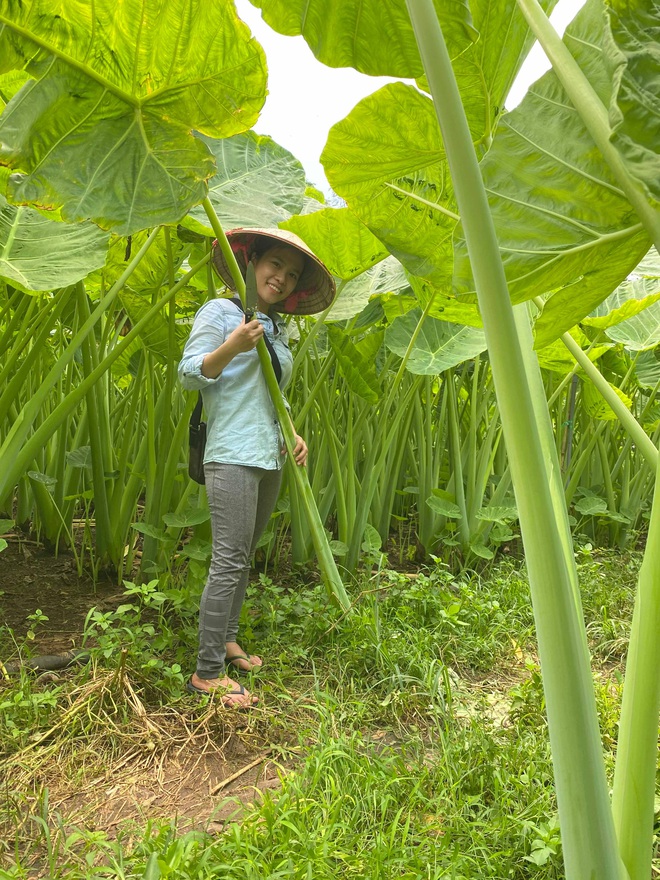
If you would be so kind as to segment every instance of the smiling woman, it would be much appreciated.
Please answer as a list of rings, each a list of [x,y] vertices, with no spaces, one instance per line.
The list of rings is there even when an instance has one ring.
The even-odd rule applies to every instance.
[[[204,459],[204,471],[213,531],[212,561],[207,582],[200,604],[198,668],[188,683],[188,690],[200,693],[220,692],[223,705],[248,709],[257,699],[224,673],[230,665],[237,672],[250,672],[262,667],[261,657],[245,653],[238,642],[238,623],[248,581],[249,560],[277,502],[285,454],[284,441],[256,349],[261,338],[266,342],[281,389],[291,378],[293,361],[288,345],[286,325],[278,311],[308,313],[326,308],[334,294],[334,278],[294,234],[277,230],[235,230],[226,236],[245,276],[248,265],[254,266],[257,310],[253,321],[236,300],[216,299],[205,304],[197,314],[178,371],[184,387],[202,391],[208,418],[208,438]],[[292,456],[298,467],[307,465],[307,445],[296,433]],[[216,246],[213,262],[222,278],[232,287],[233,281],[220,249]]]

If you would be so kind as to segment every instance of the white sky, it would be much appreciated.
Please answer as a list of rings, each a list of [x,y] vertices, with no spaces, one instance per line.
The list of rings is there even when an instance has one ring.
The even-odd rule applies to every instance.
[[[331,127],[346,116],[359,100],[393,80],[388,78],[367,76],[349,68],[329,68],[317,61],[302,37],[287,37],[274,32],[261,18],[260,11],[247,0],[235,0],[238,14],[248,25],[265,50],[269,68],[268,95],[265,106],[255,128],[258,133],[269,135],[302,162],[309,181],[326,193],[330,190],[319,159]],[[519,103],[531,82],[535,81],[549,66],[542,49],[536,43],[523,66],[506,103],[507,109],[511,109]],[[550,19],[560,34],[586,0],[560,0]]]

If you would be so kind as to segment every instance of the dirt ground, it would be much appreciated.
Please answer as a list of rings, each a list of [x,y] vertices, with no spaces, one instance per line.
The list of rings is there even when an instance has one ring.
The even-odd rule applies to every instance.
[[[246,805],[266,791],[280,786],[280,774],[286,772],[280,749],[273,749],[267,739],[269,726],[261,709],[247,715],[211,705],[202,709],[194,696],[155,715],[149,713],[134,694],[134,728],[126,735],[126,748],[98,762],[81,741],[80,765],[76,767],[76,754],[46,758],[42,766],[39,749],[34,748],[8,772],[22,782],[14,790],[28,807],[19,836],[29,831],[31,805],[36,809],[40,790],[48,786],[50,809],[61,816],[66,826],[78,825],[113,835],[137,822],[143,828],[148,820],[176,820],[180,829],[198,828],[214,833],[239,818]],[[32,542],[12,539],[0,559],[0,659],[4,664],[20,660],[29,624],[27,617],[39,608],[49,621],[37,627],[30,654],[59,654],[81,647],[83,626],[91,607],[106,611],[122,603],[122,589],[107,577],[95,585],[89,576],[79,577],[73,556],[54,557]],[[42,686],[60,682],[76,673],[66,670],[44,676]],[[44,752],[48,752],[57,732],[44,741]],[[8,683],[0,678],[0,699]]]
[[[28,616],[38,609],[48,617],[48,623],[37,626],[33,645],[34,653],[61,653],[80,647],[84,623],[90,608],[96,607],[103,611],[121,604],[122,588],[107,577],[101,576],[96,587],[89,575],[78,576],[74,557],[70,554],[62,554],[56,558],[34,542],[10,537],[8,547],[0,555],[0,623],[13,633],[13,641],[19,645],[23,643],[29,627]],[[1,642],[3,653],[11,650],[11,638],[4,633]],[[2,660],[14,659],[3,655]]]

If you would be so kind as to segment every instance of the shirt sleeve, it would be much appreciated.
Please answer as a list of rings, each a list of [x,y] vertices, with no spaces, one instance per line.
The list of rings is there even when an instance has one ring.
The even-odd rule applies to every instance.
[[[182,387],[187,390],[197,390],[216,383],[222,374],[215,378],[209,378],[204,376],[201,371],[203,361],[206,355],[216,350],[226,339],[227,327],[225,307],[221,300],[211,300],[203,306],[196,314],[190,335],[185,345],[182,358],[178,367],[178,374]]]

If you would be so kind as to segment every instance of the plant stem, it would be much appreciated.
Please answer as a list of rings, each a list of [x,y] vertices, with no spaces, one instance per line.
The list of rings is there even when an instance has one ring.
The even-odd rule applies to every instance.
[[[621,855],[631,880],[647,880],[652,856],[655,784],[658,749],[658,720],[660,713],[660,641],[657,636],[660,629],[660,466],[656,473],[655,490],[644,558],[640,572],[632,623],[620,721],[614,781],[612,806]]]
[[[439,121],[473,271],[511,467],[527,561],[543,676],[567,880],[621,880],[625,875],[617,850],[605,773],[584,626],[576,605],[574,564],[566,551],[563,524],[556,520],[550,470],[559,467],[543,456],[555,447],[551,438],[543,445],[532,396],[525,374],[525,364],[486,194],[453,71],[432,0],[406,0]]]

